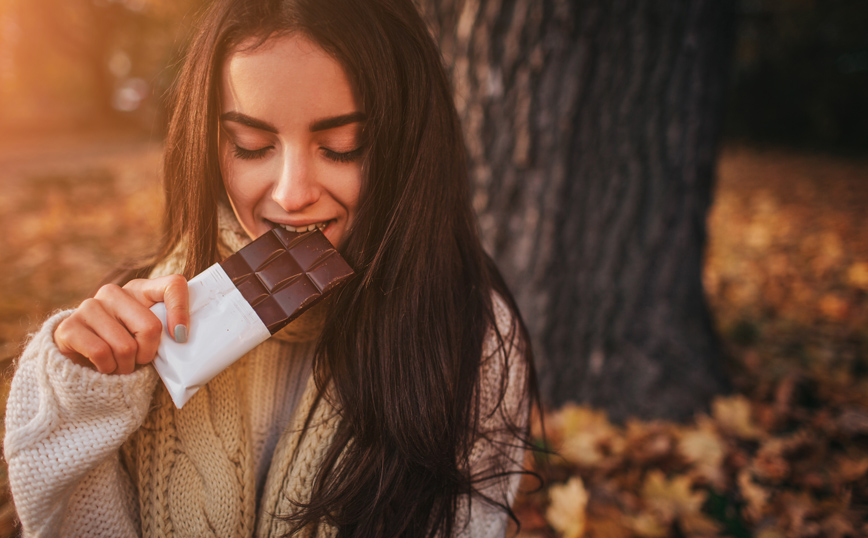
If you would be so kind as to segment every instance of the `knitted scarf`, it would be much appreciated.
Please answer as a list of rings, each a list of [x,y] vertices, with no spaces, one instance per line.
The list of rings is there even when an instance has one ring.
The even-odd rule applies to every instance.
[[[314,308],[231,366],[198,391],[180,410],[175,408],[163,384],[158,384],[150,412],[143,425],[122,449],[123,458],[138,494],[141,530],[144,537],[273,537],[285,535],[292,527],[276,517],[290,515],[298,510],[293,502],[305,502],[310,500],[314,479],[339,425],[338,413],[320,394],[311,375],[290,426],[282,434],[275,449],[258,510],[256,506],[255,473],[251,446],[242,408],[244,367],[248,360],[268,356],[270,360],[291,360],[292,343],[317,338],[324,310]],[[249,241],[230,209],[221,206],[219,212],[219,236],[223,255],[236,251]],[[185,251],[181,248],[154,269],[152,277],[182,271]],[[306,529],[300,535],[308,537],[333,537],[337,530],[324,523]],[[305,424],[312,409],[311,421]]]

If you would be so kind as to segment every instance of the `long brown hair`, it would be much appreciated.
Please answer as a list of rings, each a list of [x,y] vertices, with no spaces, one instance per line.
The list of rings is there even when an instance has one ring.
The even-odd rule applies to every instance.
[[[475,502],[489,502],[509,511],[507,497],[479,496],[480,483],[498,478],[515,463],[496,458],[471,474],[469,462],[473,442],[495,433],[481,431],[479,403],[483,342],[492,329],[501,349],[518,346],[511,357],[529,371],[521,412],[502,421],[508,444],[528,441],[524,418],[536,396],[528,339],[512,297],[480,244],[471,205],[462,134],[439,53],[411,0],[216,0],[205,13],[177,81],[164,161],[166,208],[164,257],[181,244],[187,245],[186,277],[194,276],[217,259],[217,202],[225,197],[217,160],[218,83],[223,60],[245,40],[301,32],[333,56],[345,67],[367,117],[362,132],[367,145],[359,207],[343,253],[357,273],[335,296],[315,355],[314,376],[343,417],[337,435],[316,478],[312,497],[290,519],[298,529],[325,519],[338,527],[341,536],[450,536],[456,528],[459,497],[475,493]],[[512,327],[498,332],[491,294],[501,296],[512,313]],[[506,389],[510,354],[502,351],[495,360],[505,361],[496,392],[501,402]]]

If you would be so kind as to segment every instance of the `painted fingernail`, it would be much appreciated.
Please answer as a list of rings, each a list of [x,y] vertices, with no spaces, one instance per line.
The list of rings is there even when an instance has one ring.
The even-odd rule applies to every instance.
[[[178,343],[186,343],[188,336],[187,329],[186,325],[180,324],[175,326],[174,333],[174,340]]]

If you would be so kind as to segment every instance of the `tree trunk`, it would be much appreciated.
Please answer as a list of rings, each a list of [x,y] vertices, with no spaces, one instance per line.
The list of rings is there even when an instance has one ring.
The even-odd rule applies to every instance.
[[[630,416],[684,419],[707,404],[711,396],[728,387],[701,284],[705,232],[734,24],[734,5],[724,0],[445,0],[419,0],[452,73],[457,108],[464,126],[474,187],[474,200],[484,240],[516,296],[532,336],[544,401],[553,405],[575,400],[608,410],[616,420]]]

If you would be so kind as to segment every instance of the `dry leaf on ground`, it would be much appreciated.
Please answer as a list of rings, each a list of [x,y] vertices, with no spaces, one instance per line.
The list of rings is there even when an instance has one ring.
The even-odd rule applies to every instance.
[[[562,538],[579,538],[584,534],[586,522],[586,509],[588,501],[588,494],[584,487],[582,480],[578,477],[573,477],[565,485],[554,485],[550,487],[549,494],[551,501],[546,513],[546,518],[555,530],[560,531]]]

